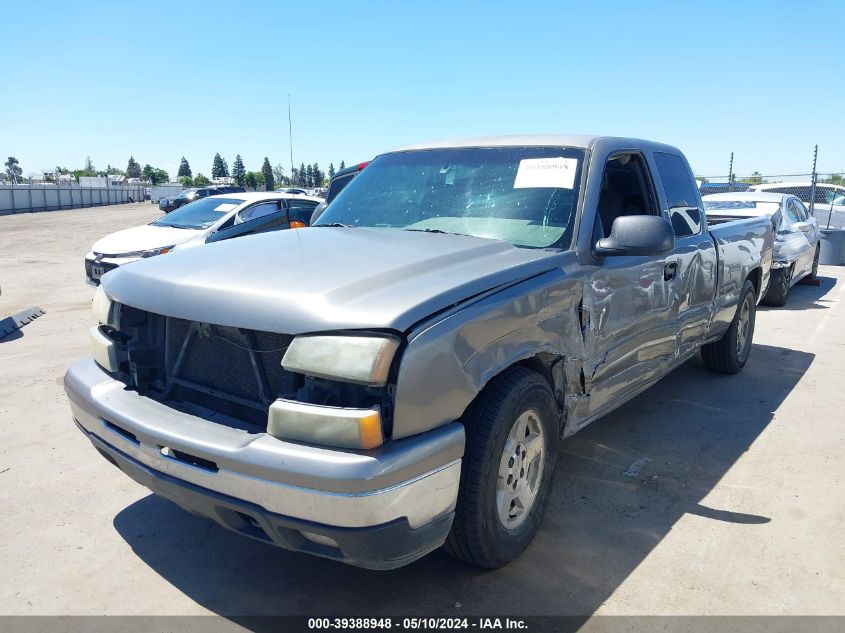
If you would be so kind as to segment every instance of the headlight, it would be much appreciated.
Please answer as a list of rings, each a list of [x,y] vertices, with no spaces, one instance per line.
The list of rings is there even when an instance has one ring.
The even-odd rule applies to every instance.
[[[116,326],[116,322],[117,304],[111,301],[102,286],[98,286],[95,293],[92,305],[92,313],[99,323],[105,325]]]
[[[295,338],[287,350],[282,360],[282,366],[287,370],[312,376],[333,379],[377,387],[386,385],[391,362],[399,345],[399,338],[387,336],[330,336],[303,336]]]

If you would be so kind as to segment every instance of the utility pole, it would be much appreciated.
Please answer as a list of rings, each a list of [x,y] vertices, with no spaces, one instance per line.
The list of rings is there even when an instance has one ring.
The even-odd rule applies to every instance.
[[[810,215],[814,215],[814,207],[816,195],[817,173],[816,174],[817,165],[818,145],[816,144],[814,148],[814,153],[812,173],[811,181],[810,204]]]
[[[729,187],[728,191],[732,191],[734,178],[733,171],[734,152],[731,152],[730,156],[729,175],[728,181]]]

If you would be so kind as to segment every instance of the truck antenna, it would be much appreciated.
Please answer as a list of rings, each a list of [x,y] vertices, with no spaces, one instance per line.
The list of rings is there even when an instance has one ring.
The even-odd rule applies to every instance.
[[[289,126],[289,137],[290,159],[291,169],[290,173],[291,177],[291,185],[293,186],[292,178],[294,171],[293,155],[292,144],[292,129],[291,106],[291,101],[290,94],[288,94],[288,104]]]

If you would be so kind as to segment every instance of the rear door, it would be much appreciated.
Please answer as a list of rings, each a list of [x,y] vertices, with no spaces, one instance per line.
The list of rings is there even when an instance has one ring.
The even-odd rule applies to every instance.
[[[677,313],[678,347],[678,356],[682,358],[694,352],[707,332],[713,310],[716,282],[718,271],[716,246],[707,229],[703,205],[691,171],[685,159],[680,155],[664,152],[655,152],[653,156],[661,185],[663,209],[671,221],[675,235],[674,274],[669,281],[672,302]]]
[[[797,259],[793,277],[802,277],[811,272],[815,256],[816,247],[820,236],[816,219],[811,217],[801,201],[795,197],[790,197],[785,201],[788,211],[786,215],[793,222],[790,230],[794,232],[800,232],[807,240],[809,247]]]

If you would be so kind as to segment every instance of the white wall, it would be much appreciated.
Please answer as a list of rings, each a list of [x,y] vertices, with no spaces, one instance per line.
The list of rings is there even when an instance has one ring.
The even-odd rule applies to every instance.
[[[44,185],[38,184],[0,184],[0,215],[25,212],[67,209],[125,203],[131,198],[136,202],[144,201],[144,187],[140,185],[130,186],[86,187],[65,183],[53,184],[49,183]]]

